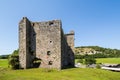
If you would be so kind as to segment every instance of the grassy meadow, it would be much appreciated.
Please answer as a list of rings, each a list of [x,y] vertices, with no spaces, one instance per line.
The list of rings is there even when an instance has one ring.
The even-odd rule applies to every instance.
[[[53,70],[47,69],[37,68],[22,70],[12,70],[7,67],[8,66],[7,63],[8,63],[7,60],[0,60],[0,66],[4,66],[2,67],[0,67],[0,80],[120,80],[120,72],[114,72],[106,70],[97,69],[85,68],[74,68],[66,69],[58,71],[59,70]]]
[[[97,63],[107,63],[116,64],[120,64],[120,58],[100,58],[96,59],[97,61]]]
[[[18,70],[2,69],[0,71],[0,80],[120,80],[120,75],[119,77],[120,73],[118,72],[114,72],[105,70],[95,69],[85,68],[87,69],[83,68],[85,69],[79,68],[74,68],[62,70],[61,71],[53,70],[42,69],[38,68],[40,69],[32,69],[22,70]]]
[[[0,59],[0,67],[5,68],[9,67],[8,66],[8,60],[6,59]]]
[[[97,58],[96,61],[96,63],[105,63],[116,64],[120,64],[120,58]],[[75,59],[76,64],[77,62],[77,60],[79,59]]]

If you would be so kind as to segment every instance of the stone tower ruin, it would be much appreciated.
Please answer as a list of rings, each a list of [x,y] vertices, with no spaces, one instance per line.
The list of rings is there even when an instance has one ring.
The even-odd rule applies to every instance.
[[[19,24],[19,56],[20,68],[26,69],[27,68],[39,67],[44,68],[55,68],[60,69],[70,67],[74,67],[74,31],[72,31],[68,34],[64,34],[63,30],[62,29],[62,24],[60,20],[55,20],[43,22],[33,22],[29,21],[26,17],[23,17]]]

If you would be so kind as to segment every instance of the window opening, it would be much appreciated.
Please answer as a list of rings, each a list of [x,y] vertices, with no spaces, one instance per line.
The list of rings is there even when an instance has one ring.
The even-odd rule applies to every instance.
[[[34,22],[32,25],[34,26]]]
[[[47,55],[50,55],[52,53],[49,51],[47,51]]]
[[[52,65],[53,63],[53,61],[49,61],[48,64],[48,65]]]
[[[49,24],[51,27],[54,23],[53,22],[49,22]]]
[[[52,41],[49,42],[52,43]]]

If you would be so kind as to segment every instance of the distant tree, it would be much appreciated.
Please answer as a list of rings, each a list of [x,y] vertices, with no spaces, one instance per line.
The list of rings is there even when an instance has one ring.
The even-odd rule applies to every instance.
[[[9,65],[10,65],[12,69],[19,69],[19,61],[18,50],[16,50],[9,56],[8,61],[9,61]]]
[[[0,59],[8,59],[9,55],[0,55]]]
[[[95,58],[89,57],[90,58],[85,58],[85,64],[87,65],[96,64],[96,62]]]
[[[84,55],[75,55],[75,59],[83,59],[84,57]]]
[[[83,63],[84,62],[83,59],[79,59],[78,58],[77,63]]]

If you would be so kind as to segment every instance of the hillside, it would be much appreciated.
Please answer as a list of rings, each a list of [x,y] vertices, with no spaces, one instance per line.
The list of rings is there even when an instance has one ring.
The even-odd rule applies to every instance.
[[[100,54],[111,57],[120,57],[120,50],[116,49],[105,48],[97,46],[82,46],[80,47],[76,47],[75,50],[75,54],[78,55],[83,55],[88,54],[89,55]]]
[[[85,47],[79,47],[75,48],[75,53],[78,54],[84,55],[85,54],[92,54],[101,53],[101,51],[98,51],[93,48]]]

